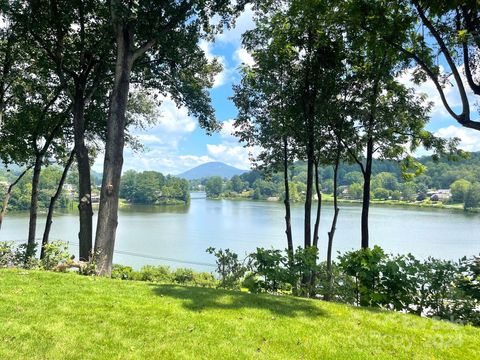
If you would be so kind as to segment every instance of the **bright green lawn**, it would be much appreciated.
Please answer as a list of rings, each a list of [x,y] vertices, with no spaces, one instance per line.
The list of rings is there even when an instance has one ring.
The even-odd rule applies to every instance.
[[[72,274],[59,274],[47,272],[0,270],[0,359],[243,359],[248,358],[275,359],[480,359],[480,329],[388,312],[372,311],[318,301],[290,297],[260,296],[237,292],[85,277]]]

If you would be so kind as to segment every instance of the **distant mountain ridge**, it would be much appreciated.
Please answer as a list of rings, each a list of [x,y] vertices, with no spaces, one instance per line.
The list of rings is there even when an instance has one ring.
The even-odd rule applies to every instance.
[[[215,176],[219,176],[223,178],[230,178],[236,175],[241,175],[249,170],[242,170],[232,166],[226,164],[222,162],[208,162],[210,163],[205,163],[198,166],[176,176],[189,180],[193,180]]]

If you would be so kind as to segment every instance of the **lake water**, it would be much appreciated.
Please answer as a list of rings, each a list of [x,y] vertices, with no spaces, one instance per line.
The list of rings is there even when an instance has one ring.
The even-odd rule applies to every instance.
[[[132,266],[138,268],[146,264],[166,264],[172,267],[189,267],[199,270],[211,271],[215,259],[204,251],[207,247],[228,248],[242,255],[259,247],[286,248],[284,229],[284,208],[282,203],[232,200],[207,200],[202,193],[193,193],[189,206],[167,206],[159,207],[135,206],[120,210],[114,262]],[[371,245],[379,245],[391,253],[411,253],[420,258],[435,257],[455,260],[465,255],[469,256],[480,253],[480,215],[442,209],[430,209],[372,206],[370,219]],[[337,230],[334,241],[334,252],[360,248],[360,206],[341,204]],[[74,213],[56,213],[52,227],[51,238],[70,242],[72,252],[76,253],[78,218]],[[11,212],[6,217],[0,233],[0,241],[19,240],[26,239],[28,230],[28,214]],[[319,245],[321,258],[325,258],[327,235],[333,213],[331,203],[324,203],[322,213]],[[295,204],[292,208],[293,235],[297,245],[303,244],[303,204]],[[43,233],[44,215],[39,218],[38,238]]]

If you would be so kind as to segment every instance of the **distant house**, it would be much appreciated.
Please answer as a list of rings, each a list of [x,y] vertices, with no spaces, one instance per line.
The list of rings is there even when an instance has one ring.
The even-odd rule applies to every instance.
[[[450,189],[439,189],[432,192],[427,192],[427,194],[429,197],[431,201],[440,201],[442,202],[447,201],[452,197]]]
[[[94,204],[99,203],[100,201],[100,195],[98,194],[92,194],[91,197],[91,203]]]
[[[63,190],[67,198],[72,199],[75,197],[76,187],[72,184],[68,184],[68,183],[63,185]]]

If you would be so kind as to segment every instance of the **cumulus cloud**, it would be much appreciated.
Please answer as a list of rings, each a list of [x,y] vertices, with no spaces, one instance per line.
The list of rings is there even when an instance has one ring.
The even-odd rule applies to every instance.
[[[212,52],[212,48],[213,44],[204,40],[200,40],[199,46],[205,54],[206,58],[210,61],[213,61],[215,58],[222,66],[222,71],[215,76],[214,81],[213,88],[221,86],[228,82],[229,78],[229,74],[230,72],[226,64],[226,60],[224,56],[214,55]]]
[[[460,139],[460,143],[459,147],[466,151],[480,151],[480,132],[475,130],[459,126],[451,125],[450,126],[438,129],[435,133],[435,135],[440,137],[447,138],[454,138],[456,137]]]
[[[255,26],[254,19],[253,21],[254,13],[253,6],[249,4],[245,8],[244,12],[236,19],[235,26],[230,29],[225,30],[224,32],[216,36],[216,40],[220,42],[227,43],[232,43],[237,44],[241,42],[241,35],[246,31],[253,29]]]
[[[244,65],[252,67],[254,64],[255,66],[255,61],[251,54],[244,48],[240,47],[234,52],[233,57],[234,59],[238,65]]]
[[[397,78],[398,81],[403,84],[414,89],[418,93],[427,94],[427,100],[433,103],[431,112],[431,116],[433,119],[440,118],[449,118],[451,117],[445,108],[438,91],[433,81],[428,78],[426,82],[418,85],[413,83],[412,78],[416,68],[409,68],[402,72]],[[448,103],[452,109],[457,110],[461,104],[461,99],[454,79],[450,77],[450,83],[446,84],[443,90]],[[470,102],[470,106],[474,105],[475,101],[474,96],[467,85],[466,89]],[[463,65],[459,69],[462,79],[463,84],[468,84],[464,75]],[[440,72],[444,74],[447,72],[444,67],[440,66]]]

